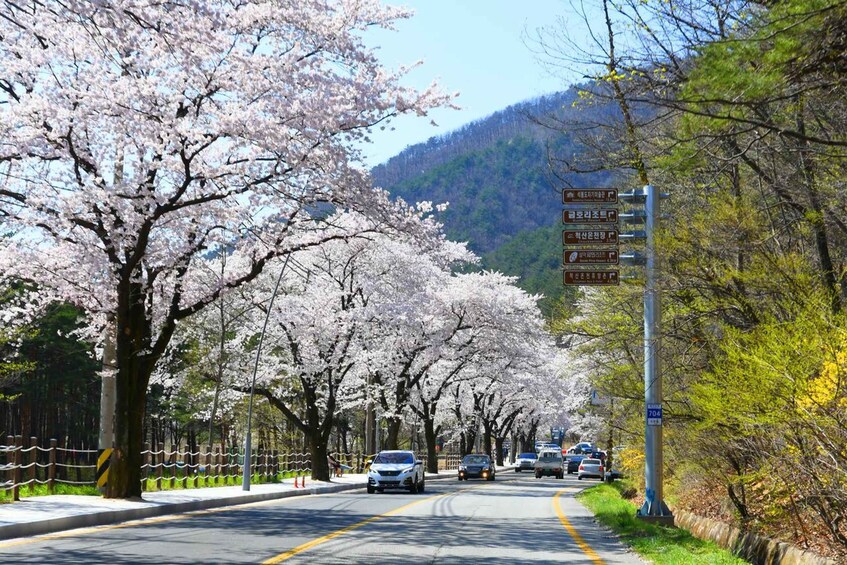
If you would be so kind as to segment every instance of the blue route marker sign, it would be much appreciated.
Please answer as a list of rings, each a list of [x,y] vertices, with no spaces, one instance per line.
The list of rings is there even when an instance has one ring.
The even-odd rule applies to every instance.
[[[647,426],[662,426],[662,404],[647,404]]]

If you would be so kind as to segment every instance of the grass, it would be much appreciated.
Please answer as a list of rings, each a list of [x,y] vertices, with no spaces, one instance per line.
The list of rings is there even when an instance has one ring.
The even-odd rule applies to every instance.
[[[37,496],[45,496],[53,494],[58,495],[99,495],[97,488],[93,486],[85,485],[71,485],[58,483],[55,486],[54,492],[50,492],[47,485],[41,484],[36,484],[32,490],[27,486],[20,488],[20,497],[25,498]],[[12,490],[0,490],[0,503],[9,503],[13,502]]]
[[[155,478],[148,478],[143,485],[143,492],[150,492],[224,486],[235,486],[243,484],[241,475],[223,478],[219,481],[212,477],[189,477],[184,488],[181,475],[176,478],[172,487],[170,483],[170,477],[162,477],[162,485],[159,489]],[[73,485],[61,483],[56,483],[54,492],[50,492],[46,484],[36,484],[32,490],[27,486],[21,487],[19,492],[22,499],[36,496],[63,495],[101,496],[96,486],[88,485]],[[286,478],[291,478],[295,477],[295,472],[282,472],[276,477],[266,478],[257,474],[252,475],[251,484],[277,483]],[[11,490],[0,489],[0,504],[13,503],[13,496]],[[302,472],[299,476],[303,476]]]
[[[225,486],[237,486],[242,484],[242,475],[235,476],[221,477],[219,481],[216,477],[189,477],[184,487],[182,477],[176,477],[172,487],[170,477],[162,477],[161,488],[157,488],[157,482],[156,478],[148,478],[143,489],[146,492],[177,490]],[[257,474],[252,474],[250,484],[279,483],[282,479],[294,477],[294,473],[281,472],[278,476],[267,478]]]
[[[577,496],[578,500],[593,512],[600,523],[608,527],[618,534],[623,542],[632,547],[639,555],[659,565],[740,565],[748,563],[711,542],[700,540],[685,530],[646,523],[635,517],[636,505],[621,496],[621,491],[629,486],[625,481],[617,481],[611,485],[603,484],[585,490]]]

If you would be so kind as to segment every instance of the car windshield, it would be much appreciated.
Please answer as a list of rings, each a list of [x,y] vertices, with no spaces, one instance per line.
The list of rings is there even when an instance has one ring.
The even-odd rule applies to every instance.
[[[521,453],[518,458],[527,459],[535,459],[537,458],[537,454],[535,453]]]
[[[582,463],[584,464],[593,465],[598,465],[602,462],[598,459],[583,459]]]
[[[378,453],[373,462],[375,464],[412,464],[415,462],[412,454],[410,453],[399,452],[395,453],[388,452]]]
[[[481,455],[467,455],[463,460],[463,464],[485,464],[489,462],[487,456]]]

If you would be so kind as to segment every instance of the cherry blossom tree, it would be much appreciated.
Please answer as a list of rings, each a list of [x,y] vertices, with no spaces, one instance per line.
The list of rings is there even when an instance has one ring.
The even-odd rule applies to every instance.
[[[532,381],[536,375],[527,373],[528,369],[544,367],[550,342],[537,306],[538,296],[533,296],[514,286],[515,278],[495,273],[456,274],[439,291],[434,304],[441,304],[440,312],[450,339],[431,342],[431,348],[439,347],[435,363],[418,363],[416,371],[406,371],[406,376],[413,375],[414,379],[407,381],[416,389],[416,395],[407,406],[421,419],[427,444],[428,459],[435,461],[436,417],[450,411],[437,409],[442,402],[452,401],[457,423],[463,428],[464,414],[469,416],[470,428],[464,427],[466,450],[474,441],[468,436],[476,434],[476,422],[482,421],[489,433],[496,422],[501,444],[515,417],[523,411],[526,387],[520,383],[520,376]],[[508,382],[510,400],[493,405],[504,398],[496,394],[473,396],[478,387],[489,388],[499,382]],[[421,355],[423,339],[413,341],[415,355]],[[394,401],[399,405],[399,395]]]
[[[355,166],[355,143],[366,138],[369,129],[400,113],[426,114],[427,110],[450,101],[434,87],[419,92],[398,86],[399,73],[387,72],[360,40],[369,26],[388,27],[408,12],[380,6],[378,0],[263,0],[190,2],[123,0],[25,0],[0,7],[0,157],[5,179],[0,191],[0,213],[14,238],[0,243],[0,265],[59,290],[65,298],[85,306],[95,317],[113,316],[117,326],[117,356],[115,441],[107,497],[141,496],[142,421],[149,378],[180,322],[208,306],[224,291],[254,280],[275,257],[317,244],[333,235],[311,223],[320,203],[369,211],[372,216],[400,225],[409,216],[368,185],[367,176]],[[248,260],[211,289],[197,283],[197,260],[212,252],[237,251]],[[12,245],[23,261],[8,262]]]
[[[428,231],[430,237],[410,236],[402,232],[371,233],[366,237],[341,238],[291,254],[286,262],[278,260],[244,290],[242,301],[253,305],[250,309],[236,303],[233,309],[250,313],[241,324],[236,347],[255,357],[254,342],[267,312],[269,321],[264,340],[266,344],[257,375],[255,391],[281,412],[306,437],[311,453],[313,478],[320,480],[329,478],[326,466],[327,443],[334,423],[341,410],[361,405],[364,398],[365,377],[374,347],[368,348],[375,319],[407,316],[419,294],[407,284],[415,277],[419,280],[447,273],[446,268],[454,258],[470,256],[465,247],[446,240],[441,236],[436,223],[417,231]],[[373,231],[373,221],[359,214],[341,213],[329,218],[328,223],[352,235]],[[232,388],[243,393],[249,392],[251,385],[248,371],[228,377]],[[268,314],[267,310],[278,279],[280,292]],[[423,204],[417,213],[422,221],[429,208]]]

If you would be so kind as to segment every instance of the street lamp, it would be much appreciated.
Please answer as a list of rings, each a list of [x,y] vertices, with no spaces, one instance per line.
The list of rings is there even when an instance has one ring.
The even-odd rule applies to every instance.
[[[259,361],[264,337],[272,308],[281,280],[289,261],[291,255],[288,254],[276,282],[269,304],[257,347],[257,351],[252,378],[248,406],[247,428],[245,442],[242,484],[242,491],[250,491],[251,461],[252,417],[254,393],[256,379]]]

